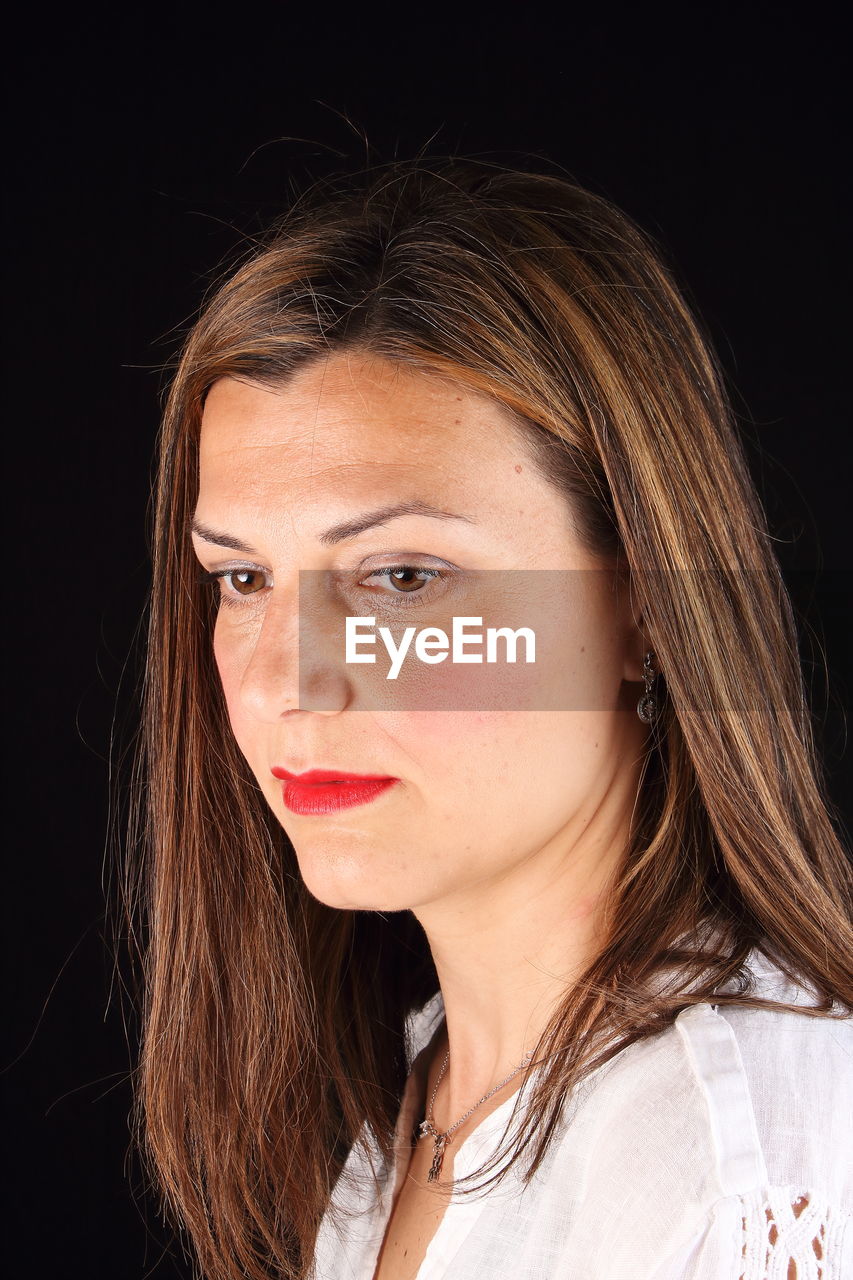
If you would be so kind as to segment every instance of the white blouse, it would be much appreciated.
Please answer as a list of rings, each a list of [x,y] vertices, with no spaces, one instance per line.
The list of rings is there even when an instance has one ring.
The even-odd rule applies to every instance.
[[[800,1013],[703,1004],[686,1008],[664,1031],[627,1047],[581,1082],[570,1097],[548,1155],[527,1188],[514,1170],[497,1187],[464,1199],[454,1193],[417,1274],[417,1280],[780,1280],[853,1280],[853,1017],[813,1018]],[[316,1280],[372,1280],[396,1193],[408,1169],[412,1128],[424,1115],[426,1054],[407,1080],[397,1127],[394,1162],[386,1164],[371,1133],[368,1138],[379,1190],[365,1149],[354,1145],[320,1228],[315,1252]],[[472,1173],[502,1144],[518,1090],[474,1128],[455,1150],[454,1176]],[[759,996],[801,1004],[814,1004],[814,993],[792,983],[757,949],[748,958]],[[439,992],[409,1022],[409,1063],[429,1044],[444,1014]]]

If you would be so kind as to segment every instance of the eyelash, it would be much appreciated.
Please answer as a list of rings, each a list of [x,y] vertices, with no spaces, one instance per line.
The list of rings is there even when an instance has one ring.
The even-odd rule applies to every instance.
[[[429,567],[409,564],[399,564],[380,568],[366,575],[367,579],[378,576],[390,577],[392,574],[410,571],[426,575],[428,579],[443,579],[450,576],[450,572]],[[206,584],[213,584],[228,579],[231,575],[243,572],[263,573],[266,571],[247,566],[213,571],[200,571],[199,580]],[[230,596],[220,588],[219,603],[229,607],[246,607],[238,601],[249,600],[259,592],[251,592],[244,596],[239,593]],[[413,607],[403,602],[408,597],[418,598],[424,596],[424,591],[416,592],[391,592],[381,594],[395,599],[395,608]]]

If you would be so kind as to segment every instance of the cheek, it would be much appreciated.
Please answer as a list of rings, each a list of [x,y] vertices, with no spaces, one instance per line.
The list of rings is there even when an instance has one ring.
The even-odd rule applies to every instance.
[[[413,777],[424,790],[433,815],[448,820],[448,833],[475,830],[494,838],[516,839],[527,830],[533,839],[544,838],[596,792],[604,761],[615,748],[618,725],[611,711],[534,711],[472,712],[412,712],[396,717],[376,716],[393,742],[390,759],[411,760],[415,766]]]
[[[249,657],[248,646],[233,629],[224,622],[221,613],[217,618],[214,634],[213,647],[214,656],[231,724],[238,742],[242,747],[241,730],[246,718],[242,705],[240,694],[244,674]]]
[[[555,758],[572,754],[572,745],[581,729],[578,715],[528,712],[465,711],[379,712],[374,717],[391,743],[389,759],[413,764],[412,776],[438,802],[452,799],[458,816],[481,814],[509,791],[524,785],[546,765],[561,769]]]
[[[387,723],[384,716],[376,716],[389,738],[387,759],[389,772],[406,771],[414,785],[411,820],[394,828],[393,837],[412,855],[408,865],[413,887],[429,882],[429,892],[437,893],[450,884],[508,872],[520,859],[548,846],[569,823],[586,822],[602,799],[596,785],[607,746],[607,726],[600,717],[581,712],[472,712],[404,714]]]

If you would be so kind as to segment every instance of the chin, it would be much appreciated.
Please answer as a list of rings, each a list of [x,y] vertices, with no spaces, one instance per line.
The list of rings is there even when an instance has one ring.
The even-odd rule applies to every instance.
[[[322,859],[300,857],[297,850],[297,859],[301,876],[308,891],[315,899],[327,906],[338,910],[395,912],[410,909],[413,905],[412,886],[399,882],[395,885],[383,882],[373,869],[352,857],[328,855]]]

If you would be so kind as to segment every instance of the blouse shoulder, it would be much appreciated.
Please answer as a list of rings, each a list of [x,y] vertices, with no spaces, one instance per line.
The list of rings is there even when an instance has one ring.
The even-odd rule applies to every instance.
[[[692,1125],[708,1145],[712,1186],[719,1195],[749,1191],[758,1186],[818,1181],[830,1195],[851,1195],[853,1136],[853,1015],[837,1008],[828,1016],[807,1012],[817,1004],[815,992],[804,984],[794,984],[761,953],[754,953],[749,964],[754,979],[753,995],[798,1006],[796,1010],[738,1005],[699,1003],[684,1008],[664,1032],[631,1046],[612,1061],[612,1071],[604,1077],[598,1111],[607,1096],[643,1145],[648,1139],[644,1117],[666,1136],[670,1152],[678,1150]],[[651,1097],[659,1102],[652,1119],[647,1103]]]
[[[804,986],[796,986],[769,965],[760,977],[757,994],[801,1006],[803,1012],[733,1005],[713,1007],[724,1028],[721,1034],[731,1043],[744,1094],[749,1100],[768,1182],[772,1184],[817,1180],[831,1196],[851,1196],[853,1137],[853,1015],[835,1006],[828,1016],[807,1012],[815,1004],[814,993]],[[711,1063],[706,1069],[705,1089],[716,1097],[721,1112],[725,1102]],[[681,1014],[681,1027],[689,1053],[696,1038],[689,1020]],[[699,1035],[699,1043],[713,1043],[712,1034]]]
[[[576,1241],[591,1261],[590,1275],[642,1275],[659,1280],[762,1280],[770,1276],[789,1277],[788,1260],[797,1263],[797,1276],[825,1279],[842,1275],[841,1258],[853,1244],[853,1016],[814,1016],[805,1012],[700,1003],[686,1007],[663,1032],[628,1046],[606,1064],[567,1127],[549,1175],[555,1184],[580,1187],[585,1208]],[[815,1004],[813,992],[794,986],[768,962],[756,960],[754,995],[804,1006]],[[616,1187],[633,1188],[631,1195],[613,1198]],[[815,1270],[819,1254],[825,1270]]]

